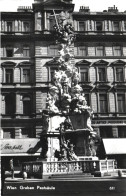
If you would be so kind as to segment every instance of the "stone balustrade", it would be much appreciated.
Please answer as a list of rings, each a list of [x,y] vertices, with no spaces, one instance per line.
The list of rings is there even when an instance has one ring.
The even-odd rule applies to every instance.
[[[66,174],[86,173],[90,173],[94,174],[98,172],[101,173],[109,172],[113,172],[115,168],[115,163],[114,165],[115,160],[111,159],[109,160],[93,160],[75,161],[58,161],[52,162],[42,161],[24,162],[22,166],[22,171],[28,172],[27,173],[29,177],[33,176],[43,178],[44,176],[48,176],[54,174]]]

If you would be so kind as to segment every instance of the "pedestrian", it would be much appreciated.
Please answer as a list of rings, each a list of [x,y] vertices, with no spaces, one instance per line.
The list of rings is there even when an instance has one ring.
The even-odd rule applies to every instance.
[[[10,165],[10,169],[12,176],[13,179],[14,177],[14,171],[13,158],[11,159],[10,160],[9,165],[10,163],[9,167]]]
[[[3,165],[1,168],[1,196],[3,195],[4,186],[5,178],[5,167]]]

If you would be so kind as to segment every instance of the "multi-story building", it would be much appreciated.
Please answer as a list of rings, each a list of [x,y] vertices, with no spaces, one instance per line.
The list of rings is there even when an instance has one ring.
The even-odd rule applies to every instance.
[[[72,16],[76,39],[72,48],[74,56],[72,61],[76,66],[80,75],[80,81],[88,103],[94,111],[94,118],[92,121],[92,126],[97,133],[103,138],[110,138],[104,141],[104,147],[110,146],[108,154],[117,159],[120,167],[125,167],[126,151],[123,145],[126,137],[126,42],[126,12],[121,12],[115,7],[110,7],[106,10],[99,12],[91,12],[89,7],[81,6],[78,12],[74,12],[74,5],[71,0],[66,0],[62,1],[56,0],[35,0],[32,8],[28,7],[19,7],[17,12],[1,12],[1,36],[2,40],[1,47],[1,112],[1,127],[2,149],[3,156],[14,156],[18,154],[19,157],[14,160],[26,160],[30,155],[30,160],[39,155],[39,150],[33,156],[28,153],[29,148],[35,146],[39,139],[42,128],[41,112],[46,106],[46,99],[49,88],[51,84],[51,79],[54,71],[57,67],[57,63],[54,59],[58,54],[58,47],[55,42],[53,33],[54,17],[54,9],[57,16],[61,11],[68,11]]]

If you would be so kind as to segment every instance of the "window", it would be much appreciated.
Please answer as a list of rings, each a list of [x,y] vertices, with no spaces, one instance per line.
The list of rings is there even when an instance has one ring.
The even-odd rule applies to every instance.
[[[11,128],[6,128],[4,129],[3,130],[3,138],[5,138],[10,139],[8,138],[12,139],[10,138],[15,138],[15,130]]]
[[[104,126],[102,127],[101,125],[100,134],[101,138],[113,138],[112,129],[113,128],[108,126]]]
[[[13,83],[13,69],[6,69],[5,72],[5,77],[6,83]]]
[[[30,50],[29,46],[24,46],[23,49],[23,57],[29,57],[30,55]]]
[[[13,49],[6,49],[6,53],[7,57],[13,57]]]
[[[55,56],[58,55],[58,46],[56,45],[50,45],[49,50],[49,52],[51,56]]]
[[[7,115],[11,115],[15,114],[15,100],[16,102],[15,95],[13,94],[9,94],[5,96],[5,114]]]
[[[121,46],[114,46],[113,49],[113,55],[116,56],[121,56],[122,55]]]
[[[102,22],[96,22],[96,30],[98,31],[102,31]]]
[[[119,31],[119,22],[113,22],[113,30],[115,31]]]
[[[79,31],[85,31],[85,22],[79,22]]]
[[[126,138],[126,128],[122,126],[121,126],[119,127],[118,128],[118,134],[119,138]]]
[[[118,109],[119,114],[120,113],[124,113],[125,111],[125,95],[123,94],[119,94],[117,95]]]
[[[29,83],[30,81],[30,69],[23,69],[23,82],[25,83]]]
[[[12,32],[12,22],[7,22],[7,32]]]
[[[7,46],[6,49],[6,56],[9,57],[13,57],[13,48],[11,46]]]
[[[23,28],[24,32],[26,32],[30,31],[30,23],[28,22],[23,22]]]
[[[96,79],[97,81],[95,82],[108,82],[107,79],[108,79],[107,76],[107,68],[108,62],[107,62],[103,60],[100,60],[94,63],[96,72]]]
[[[31,113],[31,100],[29,96],[25,96],[24,98],[23,96],[23,114],[26,115],[32,114]]]
[[[97,46],[96,49],[96,56],[104,56],[104,47],[102,46]]]
[[[106,75],[105,68],[98,68],[98,77],[99,81],[104,82],[102,81],[106,81]]]
[[[81,47],[79,47],[79,56],[87,56],[87,47],[83,46]]]
[[[42,29],[42,22],[41,18],[37,18],[36,22],[37,26],[37,30],[41,31]]]
[[[123,82],[124,81],[123,68],[116,68],[116,81],[119,82]]]
[[[80,69],[80,81],[83,82],[88,82],[88,68],[84,68],[86,69]]]
[[[30,129],[26,128],[23,128],[21,134],[22,132],[22,138],[30,138],[31,136]]]
[[[107,113],[107,95],[105,94],[101,94],[100,96],[99,94],[100,107],[100,112],[103,113]]]

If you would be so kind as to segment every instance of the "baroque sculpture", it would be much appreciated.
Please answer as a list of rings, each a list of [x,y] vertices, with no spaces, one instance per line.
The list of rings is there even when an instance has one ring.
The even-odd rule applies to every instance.
[[[58,71],[55,71],[53,76],[52,85],[49,90],[47,98],[47,108],[43,111],[43,115],[42,119],[43,123],[43,129],[41,137],[42,149],[42,157],[46,158],[46,154],[48,149],[48,140],[47,136],[48,126],[48,121],[50,116],[57,116],[55,115],[65,116],[66,120],[61,124],[59,128],[60,138],[60,152],[56,151],[55,154],[60,160],[75,160],[78,158],[74,152],[74,146],[70,141],[66,141],[65,134],[67,129],[72,130],[72,125],[69,121],[69,116],[80,115],[86,113],[87,117],[87,123],[86,128],[88,128],[90,133],[91,138],[95,133],[91,125],[91,118],[93,117],[93,113],[91,109],[87,104],[84,93],[82,88],[79,84],[80,77],[77,69],[72,62],[73,57],[72,50],[72,46],[75,40],[76,36],[75,37],[72,21],[68,12],[62,12],[57,16],[54,11],[55,23],[54,27],[56,44],[58,44],[59,50],[59,56],[54,59],[58,62]]]

